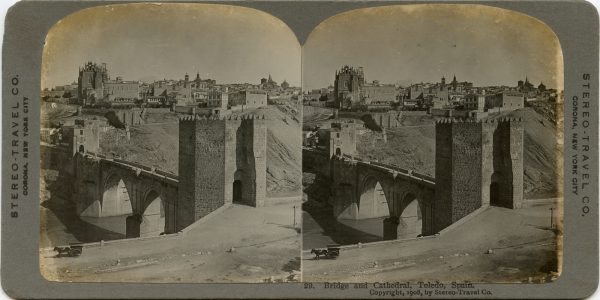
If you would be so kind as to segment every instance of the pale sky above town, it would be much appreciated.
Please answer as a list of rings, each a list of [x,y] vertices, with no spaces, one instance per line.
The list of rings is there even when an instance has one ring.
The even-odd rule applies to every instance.
[[[383,83],[398,83],[403,85],[422,82],[439,82],[443,75],[449,83],[455,73],[458,81],[471,81],[476,86],[499,85],[516,86],[518,80],[527,77],[536,87],[541,81],[549,88],[563,89],[563,71],[562,52],[556,36],[545,24],[526,15],[506,10],[484,6],[468,5],[408,5],[371,8],[352,11],[332,17],[323,22],[312,32],[303,48],[303,87],[310,89],[324,87],[334,83],[335,71],[344,65],[363,66],[367,81],[378,80]]]
[[[121,76],[126,80],[182,79],[186,72],[193,79],[198,71],[201,77],[215,79],[219,83],[259,83],[261,78],[270,75],[280,84],[285,78],[292,86],[300,86],[301,60],[303,67],[303,86],[308,89],[324,87],[333,84],[335,71],[344,65],[363,66],[367,81],[378,80],[383,83],[398,83],[404,85],[422,82],[438,82],[443,75],[449,83],[454,73],[459,81],[472,81],[476,86],[493,85],[516,85],[516,81],[526,77],[537,86],[542,80],[547,87],[563,89],[562,52],[554,33],[540,21],[522,14],[492,7],[472,5],[412,5],[380,7],[356,10],[334,16],[317,26],[301,49],[293,32],[281,21],[265,13],[241,7],[205,4],[127,4],[105,6],[82,10],[66,17],[53,27],[47,37],[42,70],[42,88],[65,84],[77,80],[78,67],[89,61],[106,62],[111,78]]]
[[[300,86],[301,68],[301,49],[293,32],[279,19],[253,9],[230,6],[203,4],[127,4],[105,6],[82,10],[64,18],[52,28],[47,36],[42,69],[42,88],[52,87],[77,81],[78,68],[88,61],[107,63],[110,78],[121,76],[126,80],[136,80],[151,81],[159,79],[182,79],[187,71],[192,80],[199,71],[201,78],[215,79],[219,83],[260,83],[260,79],[271,74],[274,80],[280,83],[285,79],[293,86]]]

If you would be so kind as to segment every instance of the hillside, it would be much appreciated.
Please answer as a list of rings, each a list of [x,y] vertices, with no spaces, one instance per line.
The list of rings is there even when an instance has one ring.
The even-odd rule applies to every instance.
[[[285,196],[299,193],[301,182],[301,146],[300,124],[292,109],[284,107],[270,106],[266,108],[257,110],[256,114],[265,115],[268,120],[267,145],[267,196]],[[177,116],[173,113],[148,113],[146,117],[146,125],[131,127],[131,140],[114,142],[109,134],[101,142],[101,148],[104,153],[113,153],[125,159],[155,167],[178,174],[178,129]]]
[[[531,108],[525,108],[520,110],[495,116],[494,118],[507,117],[522,117],[525,129],[524,144],[524,192],[526,198],[535,198],[556,197],[559,179],[562,171],[562,149],[558,142],[557,137],[561,137],[553,120]],[[379,135],[368,132],[359,136],[359,141],[357,148],[360,157],[415,170],[428,175],[435,175],[435,119],[429,116],[406,116],[401,120],[404,127],[387,130],[387,142],[383,141]],[[316,122],[320,118],[322,122],[331,122],[331,120],[324,120],[322,115],[306,115],[306,109],[304,118]]]

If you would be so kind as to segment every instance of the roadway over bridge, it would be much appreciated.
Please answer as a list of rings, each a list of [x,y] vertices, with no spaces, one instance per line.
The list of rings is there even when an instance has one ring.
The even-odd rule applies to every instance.
[[[74,177],[76,178],[73,197],[75,201],[78,215],[90,217],[104,217],[128,215],[126,224],[126,237],[133,237],[157,235],[164,232],[169,233],[175,232],[175,219],[179,180],[177,176],[173,174],[131,162],[118,159],[112,159],[101,155],[87,152],[76,154],[74,158]]]
[[[392,239],[408,237],[414,237],[420,234],[434,234],[432,212],[433,199],[435,192],[435,179],[429,176],[391,165],[365,161],[348,155],[334,156],[327,163],[323,162],[328,160],[326,153],[305,148],[303,152],[304,164],[310,164],[320,161],[321,168],[315,171],[331,179],[330,195],[329,202],[333,208],[334,217],[341,219],[352,219],[357,220],[384,217],[384,239]]]

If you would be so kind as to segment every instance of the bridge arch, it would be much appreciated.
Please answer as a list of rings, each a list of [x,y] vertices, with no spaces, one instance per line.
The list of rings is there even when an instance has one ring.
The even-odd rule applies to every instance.
[[[165,232],[166,210],[164,196],[160,192],[155,189],[150,189],[145,195],[143,200],[144,208],[140,213],[141,217],[140,228],[140,236],[157,236]]]
[[[432,204],[433,190],[429,191],[420,184],[398,178],[395,182],[392,194],[393,199],[390,203],[390,217],[384,220],[384,240],[414,238],[423,235],[428,235],[433,222],[432,217]]]
[[[131,199],[126,177],[122,174],[118,172],[114,172],[107,175],[104,181],[100,206],[101,210],[99,215],[102,217],[114,216],[129,215],[133,213],[133,208],[134,206]]]
[[[422,234],[422,225],[423,221],[422,212],[422,201],[418,199],[416,195],[411,192],[408,192],[403,195],[402,203],[401,206],[403,207],[399,215],[399,219],[397,231],[397,238],[407,238],[416,237]]]
[[[384,188],[385,182],[384,180],[380,180],[375,176],[367,176],[363,181],[360,187],[358,206],[358,219],[363,219],[385,217],[390,215],[388,200]]]

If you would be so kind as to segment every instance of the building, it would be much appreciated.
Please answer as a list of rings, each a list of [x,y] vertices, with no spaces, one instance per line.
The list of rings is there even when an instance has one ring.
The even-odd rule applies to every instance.
[[[64,126],[62,129],[62,139],[67,142],[67,143],[72,155],[79,152],[98,152],[99,148],[99,137],[100,133],[99,129],[99,125],[97,121],[76,119],[74,125],[68,126]]]
[[[472,94],[467,94],[464,98],[464,109],[467,110],[471,110],[480,112],[484,112],[485,110],[486,98],[485,94],[484,94],[470,93]]]
[[[470,92],[473,88],[473,84],[474,83],[465,81],[461,82],[457,81],[456,77],[454,74],[452,82],[450,82],[448,90],[454,92],[462,93],[466,93]]]
[[[189,75],[185,73],[184,80],[166,80],[166,79],[154,82],[152,85],[152,93],[151,93],[153,97],[164,97],[169,105],[174,103],[178,106],[196,105],[196,101],[194,97],[192,97],[192,87],[193,83],[189,79]]]
[[[216,80],[210,79],[201,79],[200,76],[199,72],[198,72],[195,79],[192,82],[192,88],[195,90],[202,90],[212,88],[215,84],[216,86]]]
[[[527,77],[526,75],[525,81],[519,80],[517,86],[518,91],[525,93],[532,91],[535,89],[534,85],[529,82]]]
[[[334,87],[335,107],[343,109],[352,108],[360,104],[362,99],[363,87],[365,83],[364,72],[362,67],[355,68],[348,66],[344,66],[341,70],[336,71],[335,76]]]
[[[222,110],[227,110],[229,105],[229,95],[228,90],[226,87],[225,90],[218,89],[214,89],[208,92],[208,98],[206,102],[206,106],[212,108],[218,108]]]
[[[121,76],[112,81],[108,75],[107,68],[105,62],[100,65],[88,61],[84,66],[79,68],[79,73],[77,87],[77,95],[79,103],[84,106],[105,103],[112,105],[134,104],[139,99],[141,99],[140,92],[140,83],[136,81],[125,81]],[[71,83],[70,87],[71,91],[75,85]]]
[[[324,141],[329,147],[329,157],[336,156],[340,156],[344,154],[354,156],[357,152],[356,144],[357,140],[356,123],[350,122],[338,122],[336,123],[331,123],[331,128],[326,132],[328,133],[325,137]]]
[[[140,86],[139,82],[135,81],[123,81],[121,77],[117,77],[116,81],[110,80],[104,82],[104,90],[105,98],[104,100],[114,105],[123,104],[132,104],[136,102],[139,98],[140,90]]]
[[[485,108],[489,111],[510,111],[523,108],[525,100],[523,93],[512,91],[504,91],[497,94],[486,96],[485,103]]]
[[[145,101],[146,104],[151,107],[163,106],[167,104],[166,99],[166,97],[162,96],[146,96]]]
[[[236,106],[240,106],[246,108],[253,108],[262,107],[267,105],[267,93],[262,90],[253,90],[248,89],[240,91],[234,92],[228,94],[229,105],[232,107]]]
[[[464,103],[464,109],[482,112],[491,112],[510,111],[522,108],[524,107],[525,98],[522,93],[514,91],[504,91],[492,94],[486,94],[485,90],[480,93],[472,93],[465,96]]]
[[[395,86],[390,84],[379,84],[379,82],[375,81],[372,83],[363,85],[363,91],[364,103],[368,105],[374,103],[387,103],[388,106],[397,101],[397,97],[398,93]]]
[[[541,93],[546,91],[546,86],[542,83],[544,82],[540,82],[540,84],[539,84],[537,89],[539,89],[537,90]]]
[[[278,89],[279,87],[276,82],[272,79],[271,75],[269,73],[268,79],[266,78],[262,78],[260,82],[260,88],[264,90],[269,90]]]
[[[108,74],[105,62],[100,65],[88,61],[84,66],[79,68],[78,83],[78,91],[77,95],[81,105],[86,105],[95,103],[102,100],[104,97],[104,84],[108,79]]]

